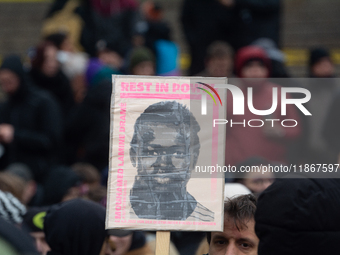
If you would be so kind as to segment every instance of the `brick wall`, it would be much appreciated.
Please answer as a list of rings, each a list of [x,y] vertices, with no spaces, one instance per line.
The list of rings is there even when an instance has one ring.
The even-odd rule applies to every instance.
[[[14,3],[8,2],[0,2],[0,55],[5,55],[9,53],[14,53],[25,54],[28,48],[36,44],[39,40],[40,30],[43,18],[45,15],[50,4],[46,2],[36,2],[30,3],[18,2]]]

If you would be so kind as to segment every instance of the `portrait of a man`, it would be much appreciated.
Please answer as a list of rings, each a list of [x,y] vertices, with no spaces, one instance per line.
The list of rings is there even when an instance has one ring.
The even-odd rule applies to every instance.
[[[214,221],[214,213],[198,202],[187,190],[187,184],[191,176],[191,172],[195,167],[200,151],[200,143],[198,133],[200,130],[200,126],[193,115],[186,106],[174,101],[164,101],[149,106],[137,119],[134,126],[134,133],[130,145],[130,158],[133,166],[137,168],[137,173],[130,194],[130,201],[133,212],[138,218],[143,219],[171,220],[190,221],[203,221],[210,222]],[[201,191],[204,192],[204,186]]]

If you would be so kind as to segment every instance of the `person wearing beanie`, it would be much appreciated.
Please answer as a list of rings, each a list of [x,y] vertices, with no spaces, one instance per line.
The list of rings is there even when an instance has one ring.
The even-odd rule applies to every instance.
[[[50,248],[46,241],[45,236],[45,234],[43,230],[44,226],[44,219],[49,208],[47,207],[33,207],[29,209],[28,209],[27,213],[24,216],[23,223],[23,227],[27,229],[29,233],[34,239],[36,248],[40,254],[41,255],[46,255],[49,250],[50,252]]]
[[[49,166],[55,159],[55,153],[58,146],[61,135],[61,113],[59,107],[56,102],[48,93],[37,90],[28,83],[26,77],[22,64],[19,57],[14,54],[5,58],[0,68],[0,85],[3,90],[8,96],[8,100],[0,105],[0,143],[4,148],[4,153],[0,159],[0,169],[5,169],[10,163],[24,163],[31,169],[35,180],[39,182],[43,181]]]
[[[271,67],[271,63],[269,58],[265,51],[261,48],[257,46],[248,46],[240,49],[237,53],[235,59],[235,69],[237,77],[242,78],[257,78],[262,79],[270,77]]]
[[[95,255],[99,254],[103,246],[107,234],[105,228],[105,208],[96,203],[80,199],[76,199],[52,206],[45,216],[44,225],[44,231],[46,236],[46,240],[52,250],[47,253],[49,255]]]
[[[50,205],[74,199],[80,197],[80,178],[70,167],[62,166],[58,166],[51,169],[50,173],[46,179],[44,186],[44,194],[43,205]]]
[[[155,75],[155,58],[152,52],[148,48],[144,47],[139,47],[137,48],[136,48],[131,52],[129,64],[129,70],[132,75]]]
[[[253,92],[251,96],[254,108],[263,110],[271,108],[273,100],[273,89],[277,87],[277,109],[269,116],[259,116],[251,112],[247,106],[243,115],[233,115],[233,102],[231,93],[228,93],[227,106],[227,116],[235,123],[241,123],[245,122],[245,125],[233,125],[227,128],[226,145],[226,163],[235,166],[239,163],[251,157],[259,156],[268,160],[284,163],[288,161],[287,153],[290,144],[298,138],[301,132],[300,118],[297,110],[294,105],[287,105],[287,115],[281,116],[281,87],[268,81],[270,74],[271,67],[269,58],[262,48],[255,46],[247,46],[239,50],[236,55],[235,64],[236,74],[240,79],[229,79],[229,83],[239,86],[245,96],[248,94],[248,87],[252,88]],[[294,127],[283,127],[280,122],[285,119],[293,119],[297,121],[298,125]],[[254,119],[259,119],[262,118],[264,123],[261,127],[253,127],[248,125],[248,121]],[[274,119],[281,120],[273,123],[264,119]]]
[[[309,76],[313,78],[330,78],[335,77],[335,68],[328,50],[323,48],[315,48],[310,51],[309,68]]]
[[[338,213],[340,210],[340,179],[316,179],[298,178],[296,179],[286,178],[276,180],[273,184],[260,195],[255,216],[256,225],[255,230],[258,237],[260,239],[258,251],[258,255],[297,255],[306,254],[310,255],[329,254],[337,254],[339,251],[338,244],[340,236],[340,219]]]

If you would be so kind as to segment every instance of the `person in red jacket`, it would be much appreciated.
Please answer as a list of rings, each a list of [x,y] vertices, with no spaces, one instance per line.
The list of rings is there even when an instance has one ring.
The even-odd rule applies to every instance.
[[[259,156],[271,161],[287,163],[287,156],[288,146],[290,142],[299,137],[301,130],[298,112],[296,106],[289,103],[286,107],[286,116],[281,116],[281,87],[268,81],[270,75],[271,63],[264,50],[256,46],[248,46],[239,50],[236,56],[235,63],[236,75],[241,79],[236,79],[237,85],[243,92],[245,99],[244,115],[233,115],[233,102],[231,93],[228,93],[227,102],[227,117],[228,123],[226,141],[226,164],[235,165],[244,160],[250,157]],[[249,110],[247,103],[248,96],[252,98],[254,108],[258,110],[266,110],[271,108],[273,101],[273,88],[277,88],[278,95],[277,108],[272,114],[265,116],[256,115]],[[298,124],[294,127],[283,127],[281,121],[286,119],[294,119]],[[247,95],[247,88],[252,86],[253,90],[252,95]],[[294,126],[294,122],[286,122],[285,126]],[[233,78],[229,81],[232,85]],[[249,120],[254,120],[249,125]],[[239,123],[231,125],[230,123]],[[261,119],[263,124],[261,127]],[[273,119],[277,121],[270,121]]]

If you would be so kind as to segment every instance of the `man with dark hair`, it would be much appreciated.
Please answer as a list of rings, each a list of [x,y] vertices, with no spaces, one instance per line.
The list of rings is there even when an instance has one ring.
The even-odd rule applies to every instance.
[[[162,102],[151,105],[142,113],[136,121],[134,128],[134,134],[131,143],[130,156],[133,166],[137,168],[138,172],[130,195],[130,200],[133,211],[140,218],[166,220],[214,221],[214,213],[196,201],[194,197],[186,191],[186,186],[197,161],[200,149],[200,145],[199,138],[197,134],[200,130],[200,126],[190,111],[182,104],[173,101],[171,102]]]
[[[242,254],[257,255],[257,251],[259,240],[255,233],[255,224],[254,217],[256,209],[256,198],[252,195],[241,195],[228,200],[225,204],[224,213],[224,228],[223,232],[212,232],[207,234],[207,240],[209,244],[209,255],[240,255]]]

